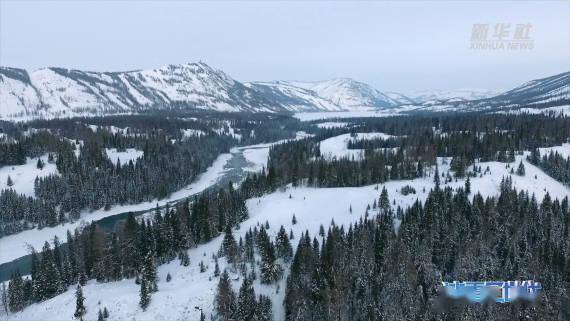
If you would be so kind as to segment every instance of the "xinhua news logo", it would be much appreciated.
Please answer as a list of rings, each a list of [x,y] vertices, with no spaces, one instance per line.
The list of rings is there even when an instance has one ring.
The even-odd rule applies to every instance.
[[[517,300],[523,300],[534,301],[537,297],[540,289],[542,288],[540,283],[528,280],[530,281],[468,281],[460,282],[456,281],[450,282],[443,282],[443,286],[444,292],[448,297],[456,299],[466,299],[473,303],[478,303],[491,300],[496,302],[503,303],[513,302]]]
[[[534,49],[534,41],[531,36],[532,24],[528,23],[521,24],[501,23],[493,24],[474,24],[472,28],[471,37],[471,42],[470,49],[475,50],[514,51],[522,51]]]

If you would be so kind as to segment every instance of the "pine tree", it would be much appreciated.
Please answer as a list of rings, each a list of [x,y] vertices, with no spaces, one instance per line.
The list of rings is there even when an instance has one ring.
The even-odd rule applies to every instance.
[[[220,275],[220,271],[219,266],[217,259],[216,258],[214,272],[214,276],[217,277]]]
[[[218,284],[216,296],[214,301],[215,309],[221,321],[226,321],[233,320],[234,315],[236,310],[236,298],[232,288],[228,273],[224,271],[221,276]]]
[[[150,303],[150,292],[148,288],[147,281],[143,278],[140,283],[140,299],[139,304],[143,311],[147,308]]]
[[[14,184],[14,183],[10,176],[8,174],[7,181],[7,185],[8,187],[12,187]]]
[[[437,162],[437,158],[436,160],[436,165],[435,169],[434,178],[435,190],[438,191],[439,191],[440,187],[440,183],[439,170]]]
[[[181,250],[179,253],[180,265],[185,266],[189,266],[190,264],[190,260],[188,254],[186,250]]]
[[[390,210],[390,203],[387,190],[385,186],[384,186],[381,193],[379,200],[379,207],[386,215]]]
[[[105,307],[104,306],[103,312],[103,316],[106,320],[109,316],[109,313],[107,308]]]
[[[237,263],[238,249],[237,243],[234,237],[232,232],[232,228],[228,225],[226,229],[225,235],[222,244],[221,252],[222,256],[226,256],[229,263]]]
[[[157,285],[157,275],[155,261],[152,251],[150,251],[146,256],[143,265],[141,273],[141,279],[146,282],[148,288],[146,289],[150,292],[155,292],[158,290]]]
[[[267,296],[261,295],[259,296],[258,307],[256,313],[257,320],[260,321],[272,321],[272,304],[271,299]]]
[[[13,274],[9,284],[8,292],[8,296],[9,308],[11,312],[15,312],[20,311],[24,308],[25,304],[24,289],[24,283],[21,277],[19,271]]]
[[[83,295],[82,287],[78,284],[76,291],[76,307],[74,315],[74,317],[78,319],[83,320],[83,317],[86,313],[86,308],[84,305],[84,301],[85,299]]]
[[[236,316],[236,321],[247,321],[254,320],[255,313],[257,308],[256,299],[254,290],[252,286],[252,282],[247,276],[243,282],[241,286],[239,291],[237,307]]]
[[[102,311],[101,310],[100,308],[98,312],[98,317],[97,321],[104,321],[104,316]]]
[[[40,158],[38,158],[38,160],[36,164],[36,167],[41,170],[44,168],[44,163],[42,159]]]
[[[465,192],[466,194],[470,194],[471,192],[471,184],[469,176],[468,176],[465,182]]]
[[[291,260],[292,256],[292,246],[291,246],[289,238],[283,226],[282,225],[276,237],[275,244],[277,255],[277,257],[282,258],[285,262],[289,262]],[[323,230],[324,232],[324,227]]]
[[[524,176],[525,174],[525,167],[522,161],[522,159],[517,169],[516,174],[520,176]]]

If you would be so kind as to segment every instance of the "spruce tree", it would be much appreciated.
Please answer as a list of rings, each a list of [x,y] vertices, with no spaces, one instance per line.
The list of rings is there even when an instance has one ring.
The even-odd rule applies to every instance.
[[[236,321],[248,321],[253,320],[256,312],[257,306],[255,294],[254,290],[252,286],[252,282],[249,277],[246,277],[243,282],[239,290],[238,301],[237,306],[236,317]]]
[[[147,308],[150,303],[150,292],[148,288],[147,281],[146,279],[142,279],[140,283],[140,287],[139,298],[140,296],[139,304],[143,311]]]
[[[76,307],[74,315],[74,317],[80,320],[83,320],[83,317],[86,313],[86,308],[84,305],[84,301],[85,299],[83,295],[82,287],[79,284],[77,287],[75,297],[76,295]]]
[[[520,176],[524,176],[525,174],[525,167],[522,161],[522,159],[517,169],[516,174]]]
[[[24,287],[24,283],[21,277],[19,271],[13,274],[11,279],[9,283],[8,291],[8,295],[9,308],[11,312],[16,312],[20,311],[24,308],[25,304]]]
[[[221,276],[219,281],[215,298],[214,302],[214,306],[217,313],[221,321],[228,321],[233,320],[236,309],[236,299],[235,294],[232,288],[228,273],[224,270]]]
[[[275,247],[276,247],[277,257],[282,258],[285,262],[289,262],[291,260],[292,256],[292,247],[288,236],[283,226],[282,225],[277,235],[275,242],[276,242]]]

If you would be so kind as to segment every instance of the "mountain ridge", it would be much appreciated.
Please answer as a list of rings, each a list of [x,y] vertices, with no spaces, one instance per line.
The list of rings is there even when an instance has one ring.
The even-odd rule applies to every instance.
[[[213,68],[201,61],[194,63],[170,64],[159,68],[124,71],[111,71],[99,72],[57,67],[48,67],[30,71],[20,68],[0,67],[0,119],[52,118],[91,115],[101,116],[110,114],[135,113],[152,110],[195,109],[236,112],[268,112],[273,113],[374,110],[390,109],[397,110],[400,106],[407,107],[406,111],[490,111],[504,109],[514,109],[527,107],[544,108],[551,106],[570,105],[570,71],[544,78],[532,80],[505,92],[480,89],[437,90],[421,91],[418,95],[378,90],[368,84],[346,77],[314,82],[298,81],[240,82],[221,70]]]

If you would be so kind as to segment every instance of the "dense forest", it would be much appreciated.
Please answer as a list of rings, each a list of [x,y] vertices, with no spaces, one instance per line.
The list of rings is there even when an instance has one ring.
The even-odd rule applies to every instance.
[[[56,238],[52,247],[47,241],[40,253],[32,252],[32,270],[30,278],[24,279],[16,272],[11,279],[9,291],[11,312],[18,311],[30,304],[48,299],[66,290],[68,286],[79,282],[82,286],[89,278],[102,282],[116,281],[125,278],[136,278],[137,284],[141,284],[141,290],[149,295],[156,290],[156,265],[171,261],[178,258],[182,265],[188,266],[189,262],[186,250],[201,243],[208,241],[248,217],[245,199],[239,191],[233,189],[231,185],[227,188],[211,194],[206,193],[186,202],[182,202],[175,208],[157,209],[150,219],[136,220],[131,213],[123,225],[114,232],[105,232],[95,224],[90,224],[81,231],[77,230],[73,233],[68,231],[65,247],[61,246],[61,241]]]
[[[219,154],[228,152],[230,147],[241,144],[255,143],[294,137],[295,130],[287,130],[288,121],[260,117],[256,120],[215,118],[202,120],[169,118],[156,116],[132,116],[96,119],[36,121],[22,126],[19,131],[10,127],[11,139],[0,144],[0,165],[19,165],[24,163],[27,157],[37,157],[48,153],[48,161],[57,165],[58,174],[37,178],[34,185],[35,198],[20,195],[10,188],[0,191],[0,236],[16,233],[34,227],[52,226],[71,220],[77,220],[82,210],[108,209],[114,204],[131,204],[163,198],[189,184],[212,163]],[[130,148],[142,151],[144,156],[122,165],[119,160],[109,159],[105,149],[116,148],[119,152]],[[200,135],[184,136],[183,130],[199,131]],[[100,126],[94,130],[88,126]],[[38,160],[38,168],[44,165]],[[110,124],[127,126],[122,128]]]
[[[291,266],[291,273],[287,281],[287,292],[285,302],[286,320],[568,320],[570,316],[569,302],[570,276],[570,215],[568,199],[552,200],[547,194],[542,201],[512,188],[510,181],[507,177],[502,183],[500,196],[484,199],[478,194],[471,196],[463,190],[440,189],[437,184],[424,204],[417,203],[406,210],[398,232],[394,230],[393,219],[394,215],[387,199],[379,199],[380,214],[373,218],[365,218],[353,226],[346,227],[330,225],[326,237],[306,234],[302,235]],[[538,280],[544,284],[540,303],[521,302],[517,304],[483,304],[471,305],[444,299],[441,290],[441,280]]]

